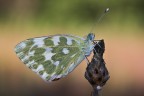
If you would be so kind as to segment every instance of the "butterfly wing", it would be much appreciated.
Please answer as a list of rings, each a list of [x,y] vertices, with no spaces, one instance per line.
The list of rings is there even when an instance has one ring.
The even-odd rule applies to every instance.
[[[81,45],[85,44],[84,43],[84,39],[79,37],[64,35],[54,35],[56,36],[44,37],[40,37],[28,39],[24,41],[23,41],[16,46],[15,49],[17,55],[26,66],[36,73],[43,79],[46,81],[53,81],[65,76],[72,71],[73,71],[76,66],[80,63],[81,63],[84,58],[85,58],[84,53]]]

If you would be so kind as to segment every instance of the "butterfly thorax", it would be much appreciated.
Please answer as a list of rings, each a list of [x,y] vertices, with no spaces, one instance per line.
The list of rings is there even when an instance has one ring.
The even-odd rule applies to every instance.
[[[84,45],[82,49],[83,49],[83,53],[84,51],[85,53],[84,52],[85,56],[89,56],[91,53],[94,47],[94,43],[93,45],[92,43],[89,39],[89,41],[85,40]]]
[[[96,36],[92,33],[89,33],[85,41],[84,42],[84,47],[83,45],[84,50],[83,48],[84,51],[86,56],[89,56],[95,45],[94,46],[93,41],[95,37]]]

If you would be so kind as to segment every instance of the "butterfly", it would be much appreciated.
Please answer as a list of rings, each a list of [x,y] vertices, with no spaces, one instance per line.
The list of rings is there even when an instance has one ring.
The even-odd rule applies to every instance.
[[[85,58],[86,60],[88,55],[89,56],[93,50],[94,46],[95,46],[94,41],[95,36],[93,33],[89,33],[86,38],[70,35],[63,35],[65,34],[57,35],[47,36],[32,38],[25,40],[16,45],[15,50],[16,53],[20,60],[29,68],[37,74],[44,80],[48,82],[57,80],[63,77],[64,77],[74,70]]]

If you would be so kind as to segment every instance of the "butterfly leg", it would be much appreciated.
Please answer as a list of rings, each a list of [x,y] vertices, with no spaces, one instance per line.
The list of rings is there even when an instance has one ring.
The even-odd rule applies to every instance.
[[[86,55],[85,54],[85,58],[88,65],[90,63]]]
[[[93,49],[96,54],[96,52],[95,47],[94,49]]]
[[[95,46],[98,45],[102,50],[102,47],[97,43],[101,40],[94,40],[93,42]]]

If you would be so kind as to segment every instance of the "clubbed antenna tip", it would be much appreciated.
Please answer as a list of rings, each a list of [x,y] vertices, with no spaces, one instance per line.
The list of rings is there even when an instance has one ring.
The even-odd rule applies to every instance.
[[[106,8],[105,11],[105,13],[109,12],[109,8]]]

